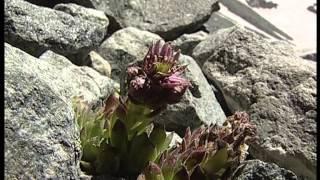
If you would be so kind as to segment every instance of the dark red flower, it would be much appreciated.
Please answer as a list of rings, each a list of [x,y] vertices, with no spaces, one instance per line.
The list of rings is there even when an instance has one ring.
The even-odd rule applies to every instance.
[[[186,66],[181,66],[178,61],[180,56],[180,51],[175,52],[169,43],[164,43],[163,41],[159,40],[150,47],[149,50],[142,63],[131,66],[127,68],[127,75],[129,88],[128,92],[129,94],[129,98],[135,103],[144,104],[152,108],[156,108],[161,107],[167,104],[173,104],[179,102],[186,90],[190,85],[189,81],[182,77],[182,75],[186,68]]]

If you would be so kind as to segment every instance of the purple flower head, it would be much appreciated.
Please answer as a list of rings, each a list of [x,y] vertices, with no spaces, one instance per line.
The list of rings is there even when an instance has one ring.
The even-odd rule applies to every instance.
[[[153,76],[168,76],[174,73],[179,72],[183,72],[185,68],[185,66],[179,66],[178,64],[178,60],[180,56],[180,50],[176,52],[175,53],[173,49],[170,44],[171,43],[164,43],[163,41],[159,40],[150,47],[148,52],[144,59],[143,64],[143,71],[147,74]]]
[[[186,79],[182,77],[182,75],[186,68],[186,66],[182,66],[178,64],[179,57],[180,55],[180,51],[175,52],[169,43],[164,43],[163,41],[159,40],[150,47],[149,50],[142,63],[131,66],[127,68],[127,74],[129,90],[128,89],[129,98],[135,103],[140,104],[144,104],[154,109],[163,106],[167,104],[173,104],[179,102],[186,90],[190,86],[190,82]]]

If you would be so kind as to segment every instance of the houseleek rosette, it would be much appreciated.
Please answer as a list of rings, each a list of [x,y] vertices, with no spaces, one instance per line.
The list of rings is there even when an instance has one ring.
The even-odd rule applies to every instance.
[[[202,126],[191,133],[190,129],[188,128],[181,143],[174,148],[163,153],[157,162],[149,162],[143,173],[139,175],[138,180],[202,180],[221,179],[232,173],[225,173],[232,170],[233,170],[245,159],[249,142],[255,139],[256,131],[256,127],[250,123],[248,114],[241,112],[236,112],[234,115],[229,117],[222,127],[216,125],[212,126]]]

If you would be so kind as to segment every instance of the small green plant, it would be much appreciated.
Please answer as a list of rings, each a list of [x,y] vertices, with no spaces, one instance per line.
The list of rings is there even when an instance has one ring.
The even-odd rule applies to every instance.
[[[149,163],[158,160],[163,151],[167,149],[172,138],[172,134],[167,136],[164,127],[152,125],[152,117],[158,113],[168,104],[173,104],[178,102],[190,84],[189,81],[182,77],[185,67],[178,64],[180,52],[174,52],[169,43],[163,43],[163,41],[156,41],[150,48],[143,62],[132,65],[127,68],[127,81],[128,95],[125,97],[119,97],[118,93],[115,93],[108,98],[101,107],[94,109],[80,98],[74,98],[74,104],[77,121],[80,131],[80,136],[82,148],[81,168],[88,174],[96,175],[107,174],[115,176],[130,177],[128,178],[137,177],[141,172]]]
[[[175,52],[169,43],[158,41],[150,47],[143,61],[128,66],[126,70],[126,95],[120,96],[118,92],[114,92],[102,105],[96,108],[84,101],[81,97],[75,98],[73,102],[78,126],[80,131],[80,137],[82,149],[82,155],[80,164],[81,168],[85,173],[93,175],[110,175],[130,179],[149,180],[195,180],[218,179],[226,177],[227,172],[233,170],[245,157],[247,150],[247,142],[255,137],[256,130],[254,126],[250,124],[248,114],[239,111],[227,119],[223,126],[202,126],[193,132],[188,128],[181,143],[170,149],[168,147],[174,134],[167,135],[164,127],[152,124],[152,118],[169,104],[174,104],[180,101],[184,93],[191,84],[182,75],[185,70],[186,66],[178,63],[180,52]]]
[[[138,180],[200,180],[223,179],[232,173],[226,173],[238,166],[241,161],[243,161],[246,156],[248,146],[246,143],[254,139],[256,132],[256,127],[249,123],[249,116],[243,112],[236,112],[234,115],[229,117],[222,127],[214,126],[203,126],[197,129],[192,134],[189,128],[187,129],[182,142],[172,149],[164,152],[157,162],[150,162],[142,174],[139,175]]]

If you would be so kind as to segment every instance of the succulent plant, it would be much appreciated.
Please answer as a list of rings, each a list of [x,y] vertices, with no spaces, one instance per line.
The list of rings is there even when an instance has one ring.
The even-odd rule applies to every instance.
[[[82,148],[81,169],[89,174],[96,175],[108,174],[114,176],[131,177],[137,177],[149,163],[159,160],[160,155],[166,150],[171,141],[173,134],[167,135],[164,127],[152,125],[152,117],[156,114],[167,104],[177,103],[190,84],[187,80],[182,77],[185,67],[178,65],[179,52],[174,52],[169,43],[165,43],[158,41],[151,46],[143,62],[127,68],[128,93],[128,97],[120,97],[118,93],[115,93],[108,98],[101,107],[93,109],[91,105],[79,98],[74,98],[74,105],[77,121],[80,131],[80,136]]]
[[[250,124],[248,115],[244,112],[237,112],[232,116],[230,116],[222,126],[213,125],[209,126],[202,126],[191,133],[190,129],[188,128],[182,141],[182,142],[172,149],[164,152],[157,162],[149,162],[143,173],[139,175],[138,180],[184,180],[217,179],[223,179],[230,173],[225,173],[234,169],[239,163],[245,159],[248,147],[247,143],[255,139],[256,129],[254,125]]]
[[[168,104],[173,104],[179,102],[186,89],[191,85],[189,81],[182,77],[182,73],[185,71],[186,65],[179,65],[178,61],[180,56],[180,51],[175,52],[169,42],[165,43],[161,40],[159,40],[150,47],[148,52],[143,61],[128,67],[127,69],[128,91],[128,96],[134,103],[147,105],[150,109],[157,109],[162,107]]]

